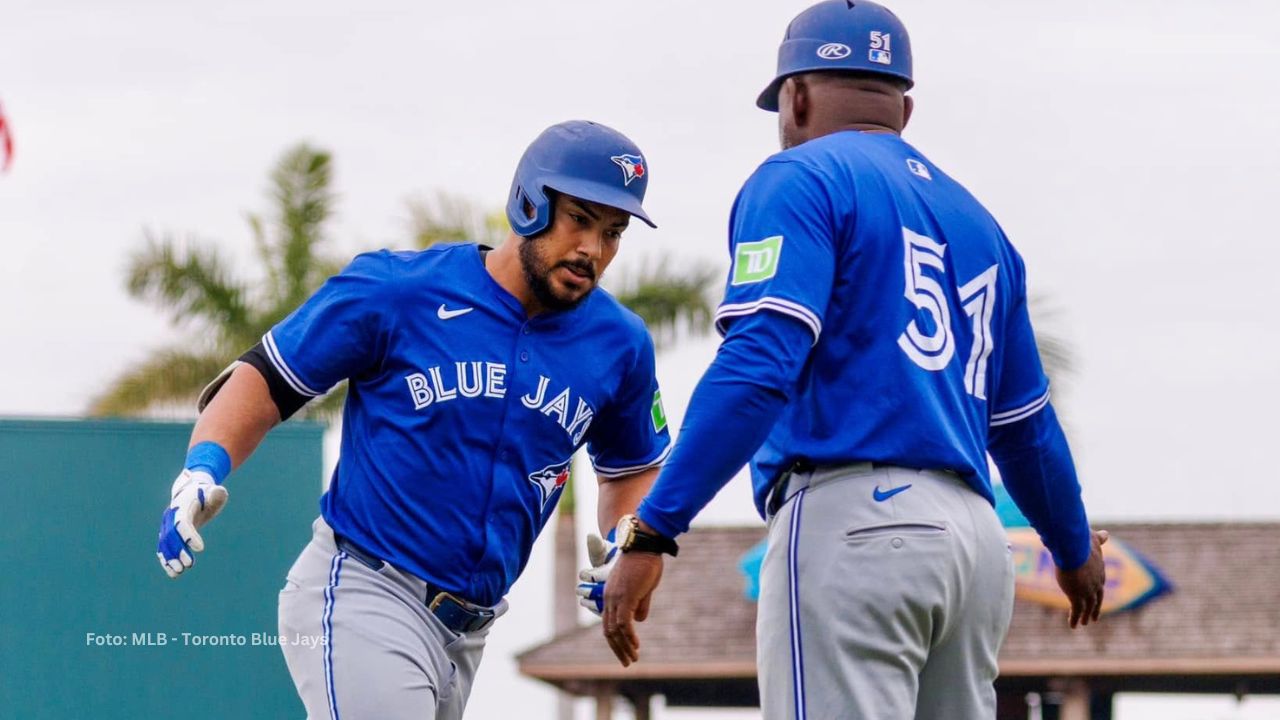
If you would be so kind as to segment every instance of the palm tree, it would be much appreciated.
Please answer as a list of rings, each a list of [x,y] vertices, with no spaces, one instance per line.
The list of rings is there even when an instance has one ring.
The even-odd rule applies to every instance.
[[[444,192],[437,192],[430,197],[418,196],[405,202],[409,213],[409,232],[415,246],[423,249],[439,243],[472,241],[491,247],[499,245],[510,231],[504,210],[483,211],[474,203],[464,197]]]
[[[274,207],[269,217],[250,215],[249,224],[264,277],[252,278],[236,274],[229,259],[215,247],[146,232],[144,245],[129,260],[126,288],[132,297],[161,307],[174,324],[189,329],[188,336],[173,346],[152,351],[151,356],[115,379],[89,406],[90,415],[137,415],[191,404],[204,385],[308,297],[342,266],[339,260],[324,253],[324,223],[332,215],[331,155],[303,143],[285,152],[271,174],[270,197]],[[330,417],[341,408],[344,393],[341,388],[305,409],[310,416]]]
[[[696,262],[672,271],[669,258],[661,258],[656,261],[649,259],[643,261],[638,272],[623,276],[614,291],[615,297],[644,320],[659,352],[687,335],[703,335],[711,329],[715,308],[711,298],[712,290],[718,283],[722,273],[709,264]]]

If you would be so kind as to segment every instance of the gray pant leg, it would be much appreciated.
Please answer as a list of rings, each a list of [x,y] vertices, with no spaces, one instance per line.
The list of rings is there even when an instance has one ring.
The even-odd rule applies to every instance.
[[[769,518],[766,553],[761,566],[756,628],[758,679],[763,717],[780,720],[794,720],[798,717],[793,705],[796,701],[795,684],[798,668],[792,652],[792,636],[791,607],[788,581],[790,560],[788,534],[797,518],[793,517],[796,504],[794,501],[783,506],[775,516]]]
[[[789,502],[770,523],[769,547],[762,570],[758,630],[758,649],[763,716],[772,719],[906,720],[915,716],[922,679],[934,648],[968,620],[959,611],[964,597],[989,590],[984,579],[977,588],[969,578],[977,557],[968,549],[972,529],[970,499],[983,500],[944,476],[905,470],[862,468],[836,476],[805,478],[814,484]],[[879,503],[872,498],[876,488],[887,491],[908,485],[913,487]],[[994,646],[998,647],[1004,629],[987,626],[975,634],[995,635]],[[978,717],[952,703],[949,718]],[[962,667],[950,683],[970,682],[970,670]]]
[[[1007,534],[990,506],[984,499],[973,494],[965,499],[970,505],[972,528],[966,535],[971,541],[972,562],[964,593],[954,611],[957,619],[949,636],[936,643],[921,674],[916,720],[988,720],[996,716],[996,695],[993,684],[998,674],[998,653],[1010,624],[1014,602],[1014,575]]]
[[[438,720],[461,720],[481,661],[489,627],[481,631],[455,635],[457,639],[444,646],[446,655],[455,670],[453,674],[455,687],[451,696],[439,704]],[[495,613],[499,617],[506,612],[508,605],[504,598],[495,609]],[[450,632],[441,625],[441,630],[446,633]]]
[[[479,664],[487,631],[462,635],[450,631],[425,609],[423,583],[387,565],[377,572],[336,549],[331,530],[318,519],[313,539],[294,565],[280,595],[279,614],[281,645],[287,664],[310,720],[363,720],[368,717],[395,720],[456,720],[461,718],[473,677]]]

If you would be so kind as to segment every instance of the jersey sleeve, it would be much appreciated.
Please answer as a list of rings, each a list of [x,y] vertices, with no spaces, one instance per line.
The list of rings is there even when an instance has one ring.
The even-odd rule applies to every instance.
[[[262,337],[262,346],[271,365],[295,392],[306,397],[313,397],[323,394],[339,381],[360,375],[376,366],[385,348],[390,315],[395,307],[389,252],[361,254],[338,274],[326,281],[318,291]]]
[[[766,162],[746,182],[735,201],[730,222],[730,248],[732,264],[723,301],[716,313],[716,329],[723,335],[735,318],[767,310],[791,316],[804,323],[810,329],[815,345],[820,335],[832,288],[836,262],[835,218],[825,177],[801,162],[775,159]]]
[[[635,364],[624,379],[617,397],[603,411],[600,418],[592,425],[588,435],[588,451],[597,475],[605,480],[660,466],[670,453],[671,439],[655,373],[654,346],[646,331],[643,345],[637,355]]]
[[[1011,258],[1010,288],[1012,294],[1001,343],[1001,367],[990,406],[991,410],[990,425],[996,427],[1028,418],[1043,409],[1049,402],[1049,380],[1044,372],[1029,314],[1026,294],[1025,271],[1021,258],[1009,247]]]

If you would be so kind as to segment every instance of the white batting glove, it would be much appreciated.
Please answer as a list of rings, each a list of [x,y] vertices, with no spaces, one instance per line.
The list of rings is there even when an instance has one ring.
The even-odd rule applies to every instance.
[[[170,504],[162,516],[157,548],[157,556],[162,567],[171,578],[175,578],[194,563],[193,553],[204,550],[204,544],[198,529],[215,517],[227,502],[229,494],[225,487],[218,485],[210,474],[202,470],[184,470],[173,483]]]
[[[581,570],[579,574],[579,582],[576,593],[579,597],[579,604],[598,616],[602,615],[604,604],[604,589],[605,583],[616,562],[619,548],[614,541],[616,536],[616,529],[611,529],[606,539],[592,533],[587,538],[588,557],[592,567]]]

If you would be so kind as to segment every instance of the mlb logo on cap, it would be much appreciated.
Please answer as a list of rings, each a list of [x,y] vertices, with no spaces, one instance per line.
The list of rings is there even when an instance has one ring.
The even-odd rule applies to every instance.
[[[871,49],[869,52],[869,60],[872,62],[885,65],[891,65],[891,51],[880,49]]]

